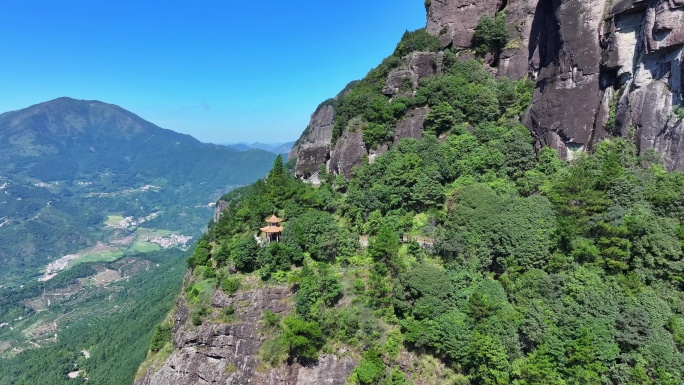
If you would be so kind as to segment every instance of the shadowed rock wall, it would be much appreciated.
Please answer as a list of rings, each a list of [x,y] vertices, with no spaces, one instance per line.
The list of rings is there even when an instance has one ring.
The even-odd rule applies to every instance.
[[[445,30],[454,31],[452,25],[462,25],[461,32],[454,32],[452,40],[440,38],[445,46],[451,45],[456,48],[467,48],[466,40],[472,37],[472,29],[482,15],[494,16],[497,10],[505,12],[510,40],[495,63],[497,74],[517,79],[529,77],[537,82],[532,103],[524,122],[533,133],[539,146],[547,145],[556,148],[564,159],[571,159],[577,151],[589,149],[598,141],[610,136],[619,135],[634,138],[640,151],[653,148],[663,154],[669,169],[684,169],[682,129],[682,119],[673,114],[674,107],[682,105],[684,28],[684,0],[615,0],[512,0],[505,2],[490,0],[475,2],[460,0],[432,1],[428,13],[428,30],[437,36]]]
[[[641,152],[651,148],[663,154],[668,169],[684,170],[684,124],[674,109],[681,105],[684,86],[684,0],[430,0],[426,2],[428,32],[438,37],[444,48],[466,51],[470,49],[474,28],[481,17],[505,12],[509,33],[509,44],[495,57],[489,57],[486,64],[499,77],[506,76],[514,79],[529,78],[536,82],[532,103],[523,121],[533,134],[538,147],[549,146],[556,148],[563,159],[572,159],[578,152],[590,150],[596,142],[612,136],[632,137]],[[308,131],[289,155],[297,161],[296,174],[307,179],[321,164],[329,171],[349,177],[352,167],[361,163],[366,155],[361,134],[350,133],[343,137],[343,142],[331,145],[334,122],[334,107],[330,106],[326,111],[315,113]],[[405,90],[408,82],[415,88],[422,77],[441,74],[443,53],[413,53],[403,59],[406,64],[390,73],[383,93],[389,97],[410,96],[411,90]],[[395,142],[404,137],[420,138],[427,109],[411,110],[395,127]]]

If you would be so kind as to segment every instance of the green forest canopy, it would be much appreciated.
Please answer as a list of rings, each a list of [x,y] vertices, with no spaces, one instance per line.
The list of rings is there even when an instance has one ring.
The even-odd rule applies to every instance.
[[[243,273],[255,273],[266,280],[291,275],[296,288],[296,311],[281,325],[282,331],[276,339],[296,338],[302,344],[280,356],[308,360],[326,343],[338,341],[366,351],[353,378],[357,383],[400,383],[396,360],[382,343],[382,334],[396,329],[406,349],[433,354],[457,373],[463,384],[582,384],[586,383],[649,384],[675,384],[683,382],[684,312],[682,243],[684,239],[684,174],[666,172],[653,152],[637,156],[633,143],[620,139],[607,140],[569,165],[559,161],[553,149],[545,148],[536,156],[529,132],[516,122],[484,120],[470,132],[454,126],[443,144],[430,134],[421,140],[406,139],[375,162],[358,168],[350,181],[325,174],[320,188],[309,186],[285,173],[278,163],[267,179],[225,196],[231,206],[203,238],[209,247],[203,256],[200,248],[189,262],[192,268],[224,269],[231,261]],[[286,220],[282,243],[259,246],[251,235],[274,209]],[[354,289],[352,306],[334,307],[343,294],[338,278],[352,268],[368,272],[351,278]],[[404,233],[434,240],[432,253],[414,244],[400,245],[399,240]],[[359,248],[359,234],[371,235],[369,248]],[[286,341],[275,346],[294,346]]]
[[[462,62],[446,51],[444,76],[423,79],[413,97],[388,99],[379,92],[388,72],[402,63],[395,53],[335,103],[338,112],[335,138],[339,137],[352,119],[361,119],[367,146],[390,140],[385,134],[409,107],[430,106],[423,139],[404,139],[382,156],[354,170],[351,180],[324,173],[320,187],[305,184],[286,173],[279,158],[267,179],[225,195],[229,208],[204,236],[204,244],[187,263],[196,273],[222,276],[231,265],[242,274],[255,274],[267,281],[290,282],[296,290],[294,312],[283,321],[265,314],[265,323],[276,332],[264,346],[263,359],[274,365],[286,360],[313,361],[320,351],[344,344],[362,357],[350,381],[361,384],[408,384],[412,368],[401,369],[397,360],[399,349],[431,355],[446,364],[449,384],[684,384],[684,259],[684,173],[664,171],[661,158],[654,150],[638,154],[633,142],[619,138],[604,141],[568,164],[559,160],[555,150],[546,147],[536,154],[529,130],[517,121],[532,97],[530,83],[494,79],[475,61]],[[265,217],[274,213],[285,220],[281,243],[259,245],[253,236]],[[405,35],[404,44],[432,46],[428,37]],[[408,234],[433,247],[426,249],[416,242],[399,243]],[[368,248],[359,246],[359,235],[369,236]],[[339,300],[350,297],[341,307]]]

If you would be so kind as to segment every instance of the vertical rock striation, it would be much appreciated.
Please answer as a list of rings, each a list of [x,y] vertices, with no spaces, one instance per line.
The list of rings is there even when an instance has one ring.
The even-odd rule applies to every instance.
[[[488,59],[486,65],[499,76],[516,79],[529,78],[536,82],[533,99],[524,121],[535,137],[538,147],[550,146],[558,150],[563,159],[572,159],[579,151],[588,150],[599,141],[612,136],[632,137],[641,152],[652,148],[663,154],[668,169],[684,170],[684,123],[675,108],[681,107],[684,84],[684,0],[427,0],[426,4],[427,16],[427,31],[438,37],[443,47],[458,51],[470,50],[474,28],[482,16],[493,17],[504,11],[509,31],[509,44],[495,57]],[[332,144],[335,108],[331,106],[315,114],[309,127],[291,153],[291,159],[297,159],[296,174],[307,179],[322,164],[328,171],[349,176],[350,169],[364,159],[362,135],[351,133],[343,137],[343,142]],[[412,53],[403,59],[404,65],[389,74],[383,93],[388,97],[411,96],[421,78],[442,75],[443,53]],[[411,110],[395,127],[395,142],[404,137],[420,138],[426,109]]]
[[[458,49],[470,48],[475,26],[482,15],[493,15],[507,2],[503,0],[426,0],[427,18],[427,31],[432,34],[438,36],[443,46],[448,47],[452,46]]]
[[[684,144],[682,138],[684,127],[682,119],[675,114],[675,108],[682,105],[682,94],[684,87],[684,67],[682,63],[684,56],[684,0],[622,1],[614,5],[610,11],[608,21],[609,31],[605,39],[612,53],[606,60],[606,66],[618,72],[617,86],[621,90],[616,111],[616,126],[623,135],[634,135],[638,147],[640,151],[652,148],[663,154],[670,169],[684,170]]]
[[[552,146],[558,149],[562,158],[570,159],[574,151],[590,148],[595,136],[605,137],[601,126],[597,126],[596,123],[604,93],[601,84],[601,48],[599,38],[603,22],[603,12],[607,0],[555,0],[550,5],[538,8],[546,20],[542,25],[533,25],[531,32],[538,37],[531,41],[537,44],[531,47],[530,67],[537,82],[532,104],[527,115],[526,124],[531,129],[539,144]]]
[[[325,165],[330,157],[330,149],[332,141],[333,130],[335,125],[335,110],[333,106],[324,104],[312,115],[309,125],[299,141],[294,145],[289,154],[289,159],[296,159],[295,173],[299,176],[308,177],[317,172],[319,165]]]
[[[664,155],[668,168],[684,170],[682,120],[673,112],[675,107],[682,104],[684,28],[684,0],[548,0],[471,1],[463,0],[431,1],[428,10],[428,31],[443,39],[443,43],[458,49],[469,49],[468,39],[472,39],[472,29],[481,16],[494,16],[498,10],[505,12],[510,40],[495,63],[498,75],[517,79],[529,77],[537,82],[532,104],[525,119],[539,146],[546,145],[556,148],[564,159],[571,159],[578,150],[589,149],[598,141],[613,135],[633,137],[641,151],[653,148]],[[445,36],[454,36],[451,44],[444,38],[444,31],[452,31]]]
[[[318,182],[318,170],[321,166],[328,172],[342,175],[349,178],[354,167],[362,164],[367,157],[373,158],[377,155],[386,152],[387,148],[383,146],[375,151],[369,150],[364,142],[360,126],[355,120],[333,144],[333,131],[335,124],[335,101],[339,96],[322,104],[312,116],[310,124],[289,153],[289,159],[296,159],[295,175],[314,183]],[[442,75],[444,52],[413,52],[403,58],[403,65],[389,73],[383,92],[387,96],[412,96],[420,80],[430,76]],[[395,129],[395,143],[403,137],[422,138],[423,120],[429,111],[427,108],[417,108],[408,112],[405,118],[397,122]]]

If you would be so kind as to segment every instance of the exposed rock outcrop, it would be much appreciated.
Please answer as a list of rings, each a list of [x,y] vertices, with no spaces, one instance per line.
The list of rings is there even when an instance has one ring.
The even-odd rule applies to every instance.
[[[332,144],[332,139],[335,122],[335,107],[331,104],[320,108],[314,114],[307,129],[289,154],[289,159],[296,159],[295,175],[314,183],[319,182],[318,168],[324,165],[325,171],[340,174],[350,178],[353,167],[361,165],[366,157],[372,158],[387,151],[387,145],[383,144],[379,148],[372,150],[367,149],[359,124],[351,124],[337,141]],[[415,52],[403,58],[403,66],[391,72],[388,77],[383,93],[387,96],[412,96],[420,80],[433,75],[442,75],[444,52]],[[430,109],[424,108],[419,108],[410,110],[405,117],[396,123],[394,144],[399,140],[407,137],[418,138],[422,137],[423,125],[423,119]]]
[[[628,1],[620,2],[612,8],[606,40],[609,44],[612,55],[607,55],[606,66],[619,74],[617,86],[624,91],[618,99],[616,125],[624,136],[632,128],[640,152],[652,147],[664,155],[670,169],[684,170],[684,144],[682,138],[684,127],[682,120],[673,114],[675,106],[682,104],[682,96],[684,88],[684,67],[682,63],[684,56],[684,0],[662,0],[648,2]]]
[[[508,27],[509,42],[499,55],[497,74],[503,76],[515,79],[521,79],[527,77],[530,73],[530,46],[536,44],[540,37],[538,33],[542,32],[536,29],[534,35],[532,31],[533,26],[538,25],[545,21],[541,19],[545,16],[543,12],[539,12],[538,8],[544,4],[538,4],[536,0],[510,0],[505,9],[506,22]]]
[[[288,159],[297,159],[295,171],[296,175],[307,177],[316,172],[317,172],[319,165],[325,165],[329,157],[333,131],[335,123],[334,119],[335,115],[335,108],[331,105],[322,105],[312,116],[309,125],[307,129],[300,139],[291,150]]]
[[[538,147],[549,146],[557,149],[562,158],[571,159],[580,151],[589,150],[600,140],[617,135],[634,138],[640,151],[652,148],[663,154],[668,168],[684,170],[684,123],[674,113],[676,106],[681,106],[684,86],[684,0],[431,0],[426,2],[428,31],[439,38],[443,46],[456,50],[465,50],[458,57],[468,57],[474,29],[479,19],[484,16],[493,17],[504,11],[508,27],[509,42],[498,55],[490,55],[485,65],[497,75],[515,79],[530,78],[536,82],[532,104],[523,120],[535,137]],[[331,106],[323,112],[316,112],[308,131],[289,156],[297,159],[296,174],[307,179],[322,165],[329,171],[349,176],[351,168],[364,158],[362,138],[358,133],[343,134],[342,142],[331,143],[335,108]],[[403,65],[389,74],[383,93],[389,97],[411,96],[423,77],[442,74],[444,54],[415,52],[403,58]],[[395,126],[395,142],[404,137],[420,138],[426,109],[410,110]],[[371,158],[382,150],[366,154]]]
[[[218,222],[221,215],[221,214],[229,208],[229,203],[225,201],[221,200],[219,200],[216,205],[213,218],[213,221],[217,223]]]
[[[530,47],[533,52],[530,64],[538,82],[526,122],[541,145],[552,145],[558,149],[561,156],[567,159],[572,158],[572,152],[591,147],[594,135],[605,136],[602,131],[604,126],[596,122],[605,88],[600,81],[601,47],[598,37],[603,24],[603,13],[607,0],[569,0],[567,1],[554,1],[551,7],[540,7],[547,21],[543,27],[535,46]]]
[[[347,356],[323,355],[315,365],[303,366],[296,363],[275,368],[271,368],[261,362],[258,356],[258,352],[266,338],[261,333],[261,320],[265,310],[269,310],[277,314],[284,315],[290,312],[292,308],[291,291],[286,287],[266,287],[238,293],[231,298],[218,289],[214,294],[212,304],[215,313],[229,306],[234,306],[236,321],[228,323],[205,322],[197,328],[188,323],[188,310],[180,299],[175,317],[173,340],[175,350],[160,368],[148,370],[143,376],[136,380],[135,385],[245,384],[284,385],[344,384],[351,374],[356,364],[355,360]]]
[[[426,2],[427,12],[427,31],[433,35],[438,36],[443,46],[446,47],[452,46],[461,49],[470,47],[473,35],[474,29],[480,17],[484,15],[493,15],[505,4],[505,0],[429,0]]]
[[[556,147],[562,157],[570,160],[578,150],[591,148],[596,142],[612,135],[633,135],[641,152],[651,147],[664,154],[669,169],[684,169],[682,122],[673,115],[673,108],[682,103],[684,28],[684,0],[616,0],[522,0],[498,1],[443,0],[428,2],[428,31],[439,37],[445,46],[452,44],[456,49],[469,48],[474,26],[482,16],[495,16],[499,10],[505,12],[509,30],[509,43],[500,54],[498,61],[490,61],[499,75],[518,79],[529,76],[537,82],[533,100],[525,120],[540,145]]]
[[[420,80],[427,77],[442,74],[443,66],[444,52],[437,53],[433,52],[415,52],[403,58],[406,64],[405,66],[391,72],[388,77],[386,85],[382,92],[387,96],[406,96],[410,97],[417,88]]]
[[[352,169],[356,166],[363,164],[364,159],[368,154],[363,140],[363,136],[360,130],[348,130],[343,133],[342,137],[337,140],[335,146],[332,151],[328,171],[343,175],[347,178],[351,177]]]
[[[421,139],[424,129],[424,120],[429,111],[427,107],[422,108],[418,108],[408,111],[405,117],[397,122],[395,131],[394,144],[397,144],[402,138],[410,138]]]

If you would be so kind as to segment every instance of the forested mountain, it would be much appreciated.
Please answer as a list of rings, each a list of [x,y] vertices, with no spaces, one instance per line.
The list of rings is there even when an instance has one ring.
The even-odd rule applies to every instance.
[[[220,145],[204,144],[189,136],[160,128],[117,106],[100,102],[61,98],[0,115],[0,384],[45,384],[74,383],[65,371],[83,370],[95,384],[130,384],[136,368],[144,356],[149,336],[155,324],[163,318],[180,286],[184,268],[185,252],[205,229],[217,199],[228,190],[254,182],[266,174],[276,155],[265,151],[240,152]],[[88,350],[91,359],[85,359],[80,350]]]
[[[100,233],[108,217],[133,217],[133,222],[146,217],[146,226],[194,234],[207,222],[207,215],[211,209],[206,207],[228,189],[249,183],[265,174],[275,155],[264,151],[240,152],[218,145],[204,144],[189,136],[160,128],[117,106],[100,102],[60,98],[24,109],[0,115],[0,203],[3,209],[0,213],[0,261],[3,266],[0,277],[4,284],[21,282],[26,277],[37,276],[47,263],[63,256],[107,241]]]
[[[159,327],[139,384],[196,384],[199,378],[219,383],[278,382],[313,384],[323,378],[363,384],[559,384],[612,383],[680,384],[684,378],[684,305],[682,263],[684,175],[665,172],[653,158],[635,156],[635,146],[623,140],[605,141],[593,153],[565,166],[550,148],[535,157],[529,133],[506,124],[485,124],[472,132],[452,132],[443,144],[431,135],[421,140],[406,139],[375,162],[361,167],[349,183],[326,173],[321,187],[312,187],[284,174],[277,163],[267,180],[225,196],[230,205],[200,243],[189,262],[193,270],[176,314]],[[285,220],[282,243],[258,244],[252,235],[274,206]],[[369,237],[368,247],[360,245],[359,234]],[[522,149],[511,153],[512,142]]]
[[[338,95],[321,103],[287,158],[257,150],[241,152],[164,130],[114,105],[64,98],[0,115],[0,372],[0,384],[129,383],[149,346],[134,383],[139,385],[224,384],[290,384],[651,385],[684,384],[684,135],[684,2],[680,0],[507,0],[426,0],[427,28],[405,33],[392,53],[362,79],[350,82]],[[182,251],[205,225],[219,196],[213,220],[187,256]],[[165,315],[179,289],[175,307]]]
[[[291,153],[288,166],[278,158],[267,178],[223,196],[220,215],[200,241],[188,263],[190,268],[177,308],[155,331],[146,362],[140,368],[136,384],[256,383],[271,384],[578,384],[684,384],[684,173],[669,170],[681,169],[678,135],[682,128],[681,83],[682,29],[675,22],[683,13],[681,2],[479,1],[426,1],[428,28],[404,34],[393,54],[361,80],[352,82],[335,97],[320,104]],[[283,220],[280,243],[254,237],[273,213]],[[652,133],[662,117],[664,130]]]

